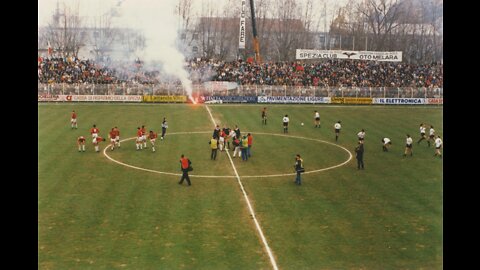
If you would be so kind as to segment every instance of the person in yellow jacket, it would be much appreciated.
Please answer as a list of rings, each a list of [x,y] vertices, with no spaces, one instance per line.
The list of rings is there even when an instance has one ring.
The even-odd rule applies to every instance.
[[[211,160],[216,160],[218,146],[218,142],[216,137],[214,136],[212,136],[212,138],[209,143],[211,146]]]
[[[244,135],[242,138],[241,143],[241,154],[243,162],[248,160],[248,153],[247,155],[248,147],[248,141],[247,136]]]

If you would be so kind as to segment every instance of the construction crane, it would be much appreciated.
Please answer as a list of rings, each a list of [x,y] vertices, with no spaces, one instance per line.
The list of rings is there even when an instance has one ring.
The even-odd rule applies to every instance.
[[[251,14],[252,21],[253,35],[253,46],[255,54],[255,60],[257,63],[261,63],[262,61],[260,54],[260,45],[258,39],[256,25],[255,15],[254,4],[254,0],[250,0]]]

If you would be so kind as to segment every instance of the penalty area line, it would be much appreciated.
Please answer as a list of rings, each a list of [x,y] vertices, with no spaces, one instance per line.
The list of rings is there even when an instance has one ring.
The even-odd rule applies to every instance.
[[[228,151],[228,149],[226,152],[235,173],[237,180],[238,183],[241,189],[248,207],[250,214],[252,217],[255,224],[257,230],[264,245],[268,255],[270,259],[270,261],[274,270],[278,270],[277,264],[274,257],[272,252],[264,235],[260,225],[256,217],[255,211],[254,210],[247,195],[242,182],[236,168],[230,155]],[[216,124],[212,114],[207,104],[205,107],[210,115],[211,119],[215,126],[216,126]]]

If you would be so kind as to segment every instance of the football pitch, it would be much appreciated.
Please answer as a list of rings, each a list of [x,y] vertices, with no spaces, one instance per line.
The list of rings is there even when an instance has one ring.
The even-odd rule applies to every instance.
[[[197,105],[175,104],[148,105],[140,104],[38,104],[38,269],[272,269],[272,262],[247,203],[242,186],[279,269],[441,269],[443,265],[443,159],[434,156],[434,146],[428,147],[425,140],[418,145],[420,123],[434,126],[436,133],[443,137],[443,107],[295,105],[207,105]],[[252,157],[247,161],[220,151],[215,161],[210,159],[210,141],[215,123],[232,128],[238,125],[243,135],[249,132],[253,135]],[[158,132],[160,138],[163,117],[167,118],[169,126],[164,140],[157,139],[155,153],[149,148],[137,151],[134,139],[138,126]],[[358,131],[365,129],[365,170],[358,170],[354,153]],[[179,159],[182,153],[192,161],[191,186],[177,184],[181,176]],[[302,186],[294,185],[294,165],[296,153],[301,155],[307,172],[302,175]],[[108,145],[108,131],[115,126],[120,129],[121,148],[104,150]],[[95,153],[89,131],[95,123],[106,141],[99,144],[101,152]],[[406,133],[414,139],[413,156],[403,157]],[[79,152],[75,140],[82,135],[87,138],[86,152]],[[78,113],[78,129],[70,129],[70,117],[72,110]],[[287,113],[290,118],[289,134],[283,134],[282,118]],[[384,136],[393,140],[389,152],[383,152],[381,140]],[[340,138],[336,143],[333,125],[340,119],[342,124]],[[314,110],[318,110],[321,117],[321,128],[314,128]],[[262,125],[261,110],[267,106],[268,124]]]

